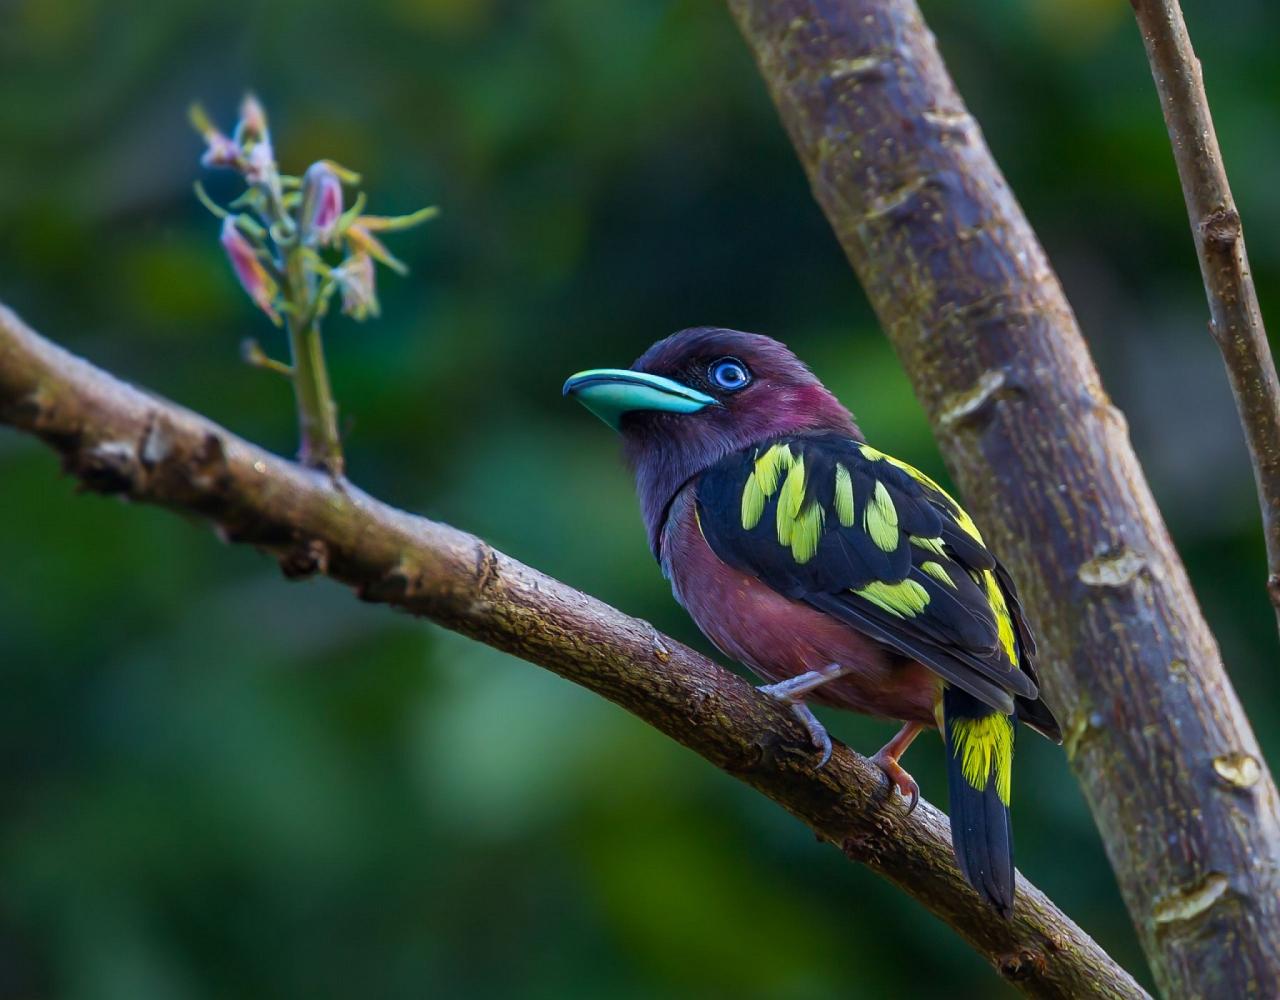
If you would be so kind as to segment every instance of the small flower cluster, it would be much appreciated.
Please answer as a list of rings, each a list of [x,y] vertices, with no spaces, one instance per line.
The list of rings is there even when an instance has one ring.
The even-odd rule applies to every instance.
[[[231,169],[243,176],[247,190],[226,207],[215,204],[197,182],[196,193],[204,205],[223,222],[220,238],[238,280],[255,305],[279,326],[283,317],[305,329],[322,319],[335,292],[339,294],[342,311],[360,321],[378,314],[375,274],[375,261],[403,274],[407,268],[390,253],[377,234],[410,228],[437,215],[434,206],[407,215],[390,217],[363,214],[365,197],[359,192],[349,208],[344,208],[344,188],[359,184],[360,176],[326,159],[312,164],[301,178],[279,173],[264,109],[253,96],[247,96],[241,107],[239,121],[231,137],[220,131],[198,105],[191,110],[191,121],[206,143],[203,166]]]

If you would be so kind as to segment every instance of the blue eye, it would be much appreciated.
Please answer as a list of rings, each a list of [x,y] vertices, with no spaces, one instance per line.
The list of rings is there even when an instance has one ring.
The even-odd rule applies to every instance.
[[[733,358],[723,358],[713,363],[708,371],[710,381],[716,386],[724,390],[733,391],[743,388],[751,382],[751,375],[743,363]]]

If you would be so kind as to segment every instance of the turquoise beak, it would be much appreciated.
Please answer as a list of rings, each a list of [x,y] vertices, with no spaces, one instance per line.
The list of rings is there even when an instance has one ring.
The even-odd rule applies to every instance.
[[[687,414],[718,404],[713,397],[677,382],[660,376],[624,369],[593,369],[574,374],[564,383],[563,394],[574,396],[588,409],[615,430],[619,430],[622,414],[643,410]]]

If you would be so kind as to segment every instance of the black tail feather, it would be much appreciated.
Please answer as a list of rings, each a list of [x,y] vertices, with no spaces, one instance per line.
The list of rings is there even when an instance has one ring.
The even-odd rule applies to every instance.
[[[1014,868],[1009,807],[999,798],[994,768],[981,791],[974,787],[963,774],[961,753],[957,755],[953,727],[955,720],[986,718],[993,710],[963,691],[949,687],[945,690],[943,706],[946,729],[951,827],[953,846],[960,870],[971,886],[1003,915],[1008,916],[1012,909],[1014,896]]]

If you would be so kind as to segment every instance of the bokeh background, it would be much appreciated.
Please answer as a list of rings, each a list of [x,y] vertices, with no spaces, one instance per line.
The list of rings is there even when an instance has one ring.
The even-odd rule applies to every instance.
[[[0,996],[37,998],[390,997],[993,997],[1006,988],[947,928],[759,797],[612,706],[548,674],[432,627],[361,603],[328,581],[287,585],[269,559],[219,544],[203,524],[75,492],[46,450],[9,432],[0,436]],[[241,295],[191,188],[200,149],[184,111],[198,97],[228,126],[243,88],[256,88],[272,112],[281,160],[297,171],[322,155],[363,170],[375,209],[394,213],[437,202],[442,218],[394,241],[412,276],[383,279],[380,323],[331,322],[328,339],[354,480],[394,503],[450,521],[704,649],[647,554],[630,485],[609,432],[558,394],[564,375],[585,366],[626,364],[654,339],[682,326],[715,322],[787,339],[853,407],[874,442],[944,476],[927,424],[816,206],[725,6],[715,0],[393,0],[381,3],[10,0],[0,4],[0,298],[69,347],[284,454],[296,447],[289,391],[283,381],[240,364],[236,345],[247,334],[282,354],[282,339]],[[1280,760],[1280,680],[1250,473],[1206,314],[1177,180],[1136,28],[1119,0],[926,0],[925,9],[956,78],[1060,272],[1139,451],[1266,751]],[[1280,325],[1279,7],[1264,0],[1188,4],[1265,311]],[[1148,976],[1086,808],[1060,751],[1031,736],[1020,743],[1014,818],[1021,866],[1128,967]],[[946,799],[941,752],[925,739],[907,760],[930,798]],[[833,732],[869,752],[892,731],[884,724],[827,714]]]

